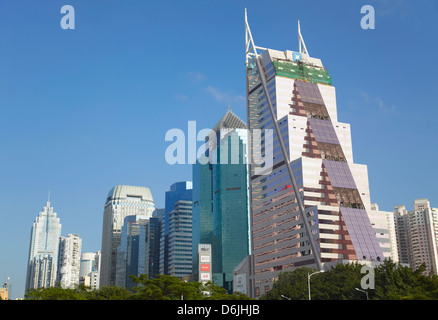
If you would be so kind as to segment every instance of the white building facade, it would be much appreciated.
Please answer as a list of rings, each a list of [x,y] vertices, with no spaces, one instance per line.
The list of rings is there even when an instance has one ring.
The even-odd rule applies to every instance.
[[[31,231],[30,243],[25,291],[41,288],[45,288],[54,286],[56,281],[57,271],[59,239],[61,235],[61,228],[62,226],[59,219],[48,201],[46,205],[40,213],[33,224]]]
[[[353,162],[350,125],[338,121],[335,89],[330,76],[320,59],[310,57],[299,31],[300,48],[298,52],[272,50],[255,46],[247,22],[247,104],[248,126],[251,133],[256,129],[263,130],[260,151],[256,158],[265,158],[264,166],[251,161],[250,178],[253,265],[252,289],[256,298],[269,291],[280,272],[302,266],[322,268],[322,264],[340,260],[383,260],[384,256],[368,216],[371,209],[367,167]],[[267,129],[273,130],[273,141],[266,140]],[[266,165],[270,159],[273,165]],[[258,152],[256,148],[252,148],[253,152]]]
[[[72,289],[76,288],[79,284],[80,272],[81,258],[82,240],[78,234],[67,234],[69,235],[60,237],[59,243],[58,264],[58,270],[57,281],[61,286],[63,288],[68,288]]]
[[[438,256],[437,245],[438,233],[438,209],[431,207],[428,199],[416,199],[414,202],[414,210],[408,212],[404,206],[396,206],[394,212],[394,217],[396,228],[400,262],[407,263],[415,270],[419,268],[423,263],[426,267],[425,273],[428,274],[431,272],[437,275]]]
[[[390,259],[394,262],[399,262],[398,249],[397,244],[396,231],[394,217],[393,212],[381,211],[376,203],[371,203],[371,211],[369,211],[369,216],[376,236],[380,246],[385,259]]]
[[[82,253],[81,258],[80,266],[79,283],[86,286],[91,288],[93,290],[100,289],[100,267],[101,255],[100,250],[96,252],[90,252]]]

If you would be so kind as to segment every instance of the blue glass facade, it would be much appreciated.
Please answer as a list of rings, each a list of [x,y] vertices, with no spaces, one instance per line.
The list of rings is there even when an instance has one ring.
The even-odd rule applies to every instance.
[[[117,251],[116,275],[115,282],[116,285],[130,289],[136,285],[130,277],[130,275],[138,276],[145,272],[146,255],[145,240],[145,227],[149,220],[148,216],[133,215],[125,217],[121,233],[120,245],[118,246]]]
[[[170,186],[170,190],[165,192],[165,201],[164,216],[161,222],[162,223],[161,227],[160,260],[160,274],[164,274],[168,275],[169,273],[168,258],[169,254],[168,250],[169,246],[169,219],[171,211],[175,210],[175,205],[177,201],[192,201],[192,181],[184,181],[175,183]]]
[[[247,153],[247,131],[245,127],[231,111],[229,110],[216,128],[217,138],[217,148],[211,153],[215,160],[205,165],[201,158],[193,167],[194,196],[193,201],[193,272],[196,279],[199,274],[197,256],[198,244],[212,244],[212,282],[217,285],[222,286],[230,292],[232,291],[232,273],[234,268],[250,254],[249,209]],[[237,129],[224,126],[224,119],[239,126]],[[220,134],[221,129],[226,129],[226,133]],[[231,121],[230,117],[236,117]]]
[[[146,261],[145,266],[144,273],[148,274],[149,278],[153,279],[159,272],[159,262],[160,240],[160,220],[156,217],[150,218],[148,222],[145,227],[145,250],[139,249],[145,252],[146,256],[145,257]]]

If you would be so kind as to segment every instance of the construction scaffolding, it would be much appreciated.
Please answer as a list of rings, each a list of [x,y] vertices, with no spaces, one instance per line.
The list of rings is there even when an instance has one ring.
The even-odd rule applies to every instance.
[[[293,62],[274,60],[272,62],[276,75],[288,78],[301,80],[313,83],[318,83],[326,85],[332,85],[332,79],[327,70],[323,68],[319,68],[308,65],[302,62]]]

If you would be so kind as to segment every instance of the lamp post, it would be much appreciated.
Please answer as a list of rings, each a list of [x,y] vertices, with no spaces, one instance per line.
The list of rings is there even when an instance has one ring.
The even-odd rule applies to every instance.
[[[368,301],[368,292],[364,290],[358,289],[360,288],[355,288],[356,290],[362,292],[366,294],[366,297]]]
[[[323,273],[325,271],[323,270],[319,270],[321,271],[317,271],[311,274],[308,273],[308,292],[309,300],[311,300],[310,284],[310,278],[311,276],[319,273]]]

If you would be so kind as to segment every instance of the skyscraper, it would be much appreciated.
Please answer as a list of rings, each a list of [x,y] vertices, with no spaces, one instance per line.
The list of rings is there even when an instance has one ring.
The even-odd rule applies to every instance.
[[[115,285],[131,289],[136,285],[130,276],[135,276],[146,275],[152,279],[159,273],[159,256],[160,234],[160,223],[158,218],[154,217],[148,217],[140,215],[134,215],[125,217],[121,235],[121,242],[117,250],[116,275]]]
[[[368,186],[367,167],[353,162],[350,126],[337,120],[336,94],[330,74],[319,59],[311,57],[298,27],[299,51],[280,51],[258,47],[254,43],[246,16],[246,69],[248,129],[273,130],[273,143],[269,145],[266,135],[262,135],[260,153],[267,159],[272,160],[272,164],[264,167],[250,162],[250,182],[253,264],[253,289],[256,297],[269,291],[280,272],[302,266],[313,266],[322,269],[323,263],[338,260],[383,259],[383,254],[375,235],[367,213],[371,208]]]
[[[169,275],[168,263],[169,251],[168,253],[169,243],[169,222],[170,212],[175,209],[175,203],[180,200],[187,201],[192,201],[192,181],[184,181],[182,182],[178,182],[171,185],[169,190],[165,192],[165,202],[164,215],[165,216],[161,215],[160,249],[160,267],[160,274],[164,274]]]
[[[120,244],[121,236],[121,231],[123,226],[124,218],[130,215],[143,215],[151,218],[154,208],[154,204],[150,188],[124,185],[118,185],[111,189],[107,197],[104,210],[102,234],[102,248],[101,253],[102,259],[101,266],[100,283],[101,287],[115,285],[117,253],[117,248]]]
[[[26,281],[26,290],[51,287],[55,285],[57,273],[59,239],[61,234],[61,225],[60,221],[50,204],[48,200],[46,205],[40,213],[33,224],[31,231],[29,254]]]
[[[410,261],[412,260],[410,256],[410,243],[409,220],[409,216],[406,214],[408,213],[405,206],[399,205],[400,206],[395,206],[394,211],[394,221],[396,230],[396,234],[398,253],[398,258],[400,263],[406,264],[410,265]]]
[[[168,251],[168,275],[182,278],[191,274],[192,270],[192,201],[184,200],[177,200],[174,205],[174,210],[170,211],[169,218]]]
[[[65,237],[61,236],[59,240],[58,267],[57,278],[56,282],[60,284],[62,288],[69,288],[73,289],[79,285],[81,256],[82,240],[78,234],[69,234]]]
[[[160,259],[160,241],[161,223],[159,217],[153,217],[148,220],[145,226],[145,242],[144,244],[145,248],[144,250],[140,248],[140,253],[144,252],[145,257],[145,261],[144,268],[140,274],[142,273],[146,274],[152,279],[160,273],[159,265]]]
[[[148,221],[149,217],[140,215],[131,215],[124,218],[124,223],[122,228],[120,244],[117,249],[116,275],[115,284],[117,286],[124,287],[131,289],[134,285],[134,283],[130,276],[138,276],[144,273],[145,263],[146,262],[145,255],[146,251],[145,244],[145,226]]]
[[[198,250],[198,244],[210,244],[212,259],[212,283],[226,288],[230,293],[232,289],[232,271],[244,258],[250,254],[249,213],[247,150],[247,130],[246,125],[230,108],[212,130],[212,132],[206,139],[209,146],[205,156],[201,157],[193,167],[194,198],[193,221],[193,272],[196,279],[199,273]],[[206,158],[209,158],[209,162],[205,162]]]

